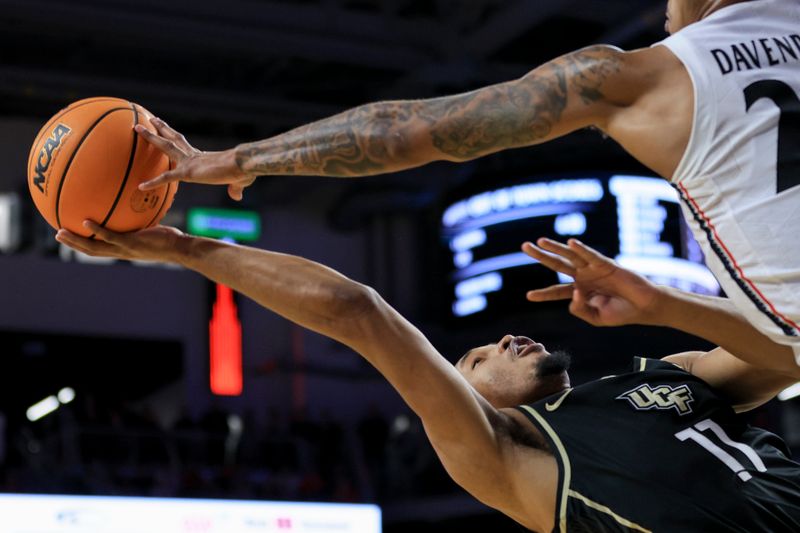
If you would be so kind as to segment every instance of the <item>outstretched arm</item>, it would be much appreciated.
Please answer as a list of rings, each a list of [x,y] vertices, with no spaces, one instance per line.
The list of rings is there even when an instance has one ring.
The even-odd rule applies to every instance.
[[[169,181],[181,180],[207,183],[247,185],[258,175],[315,175],[341,177],[364,176],[402,170],[439,160],[464,161],[502,150],[536,144],[590,125],[604,127],[614,112],[634,102],[652,83],[653,77],[642,71],[642,61],[628,61],[629,54],[608,46],[594,46],[570,53],[546,63],[519,79],[452,96],[424,100],[392,101],[367,104],[265,140],[243,145],[225,152],[192,153],[179,143],[178,135],[156,123],[160,137],[141,127],[136,129],[144,138],[163,150],[177,163],[177,167],[143,186],[150,189]]]
[[[520,79],[457,95],[426,100],[383,102],[361,106],[331,118],[298,128],[272,139],[240,146],[236,152],[238,165],[245,171],[261,174],[315,174],[331,176],[361,176],[405,169],[438,160],[465,161],[501,150],[535,144],[595,123],[614,105],[604,92],[608,78],[618,77],[623,63],[623,52],[610,47],[594,46],[562,56],[532,71]]]
[[[800,370],[795,363],[792,351],[789,347],[775,343],[752,326],[727,299],[698,295],[656,285],[633,272],[620,267],[615,262],[576,240],[572,239],[566,245],[547,239],[539,239],[538,246],[528,243],[523,244],[523,250],[549,268],[573,277],[574,282],[528,292],[528,300],[535,301],[570,299],[570,313],[594,325],[609,326],[636,324],[671,327],[700,337],[720,346],[729,354],[724,360],[730,360],[730,353],[751,367],[788,376],[792,380],[800,380]]]
[[[386,303],[375,291],[321,264],[299,257],[188,236],[172,228],[158,227],[127,234],[117,234],[90,222],[86,227],[98,236],[96,240],[85,239],[62,230],[56,235],[59,241],[91,255],[175,263],[196,271],[210,279],[228,286],[292,321],[350,346],[376,367],[420,417],[433,444],[452,477],[479,499],[510,514],[524,517],[530,506],[520,495],[536,498],[535,489],[520,490],[514,481],[515,462],[521,454],[513,451],[517,445],[509,435],[511,418],[493,407],[471,387],[461,374],[433,347],[423,334]],[[544,462],[553,459],[542,452],[538,460]],[[538,487],[547,485],[540,479]],[[536,456],[529,463],[536,465]]]
[[[717,348],[708,352],[685,352],[664,357],[663,360],[673,363],[704,380],[722,395],[730,401],[735,411],[744,412],[755,408],[769,401],[786,388],[798,381],[800,377],[757,367],[741,360],[722,348]]]

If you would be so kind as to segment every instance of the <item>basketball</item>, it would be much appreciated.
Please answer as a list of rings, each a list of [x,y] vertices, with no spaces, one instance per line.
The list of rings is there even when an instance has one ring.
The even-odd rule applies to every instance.
[[[141,106],[125,100],[111,97],[96,97],[75,102],[52,117],[39,132],[30,151],[27,169],[29,191],[39,212],[54,229],[63,228],[83,236],[91,235],[81,224],[87,218],[113,231],[128,232],[156,225],[171,206],[177,187],[175,182],[151,191],[139,191],[138,184],[169,170],[169,161],[166,155],[140,138],[133,128],[137,123],[155,131],[150,122],[151,114]]]

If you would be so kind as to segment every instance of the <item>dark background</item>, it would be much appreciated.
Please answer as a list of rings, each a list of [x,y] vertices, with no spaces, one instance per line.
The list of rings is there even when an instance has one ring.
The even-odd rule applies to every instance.
[[[80,98],[109,94],[138,102],[176,127],[201,149],[220,149],[259,139],[372,100],[445,95],[511,79],[564,52],[599,42],[635,49],[663,39],[663,0],[310,0],[304,1],[0,0],[0,193],[17,193],[21,199],[21,244],[0,257],[0,405],[5,421],[0,460],[0,489],[13,492],[54,492],[379,502],[384,509],[387,531],[521,531],[519,526],[476,503],[447,480],[414,420],[397,396],[369,366],[346,348],[296,327],[238,297],[244,336],[244,395],[231,398],[214,397],[209,391],[207,328],[214,287],[192,272],[150,266],[85,264],[55,245],[52,231],[32,209],[27,194],[25,163],[30,144],[44,121],[65,105]],[[439,233],[441,211],[455,198],[505,185],[523,177],[588,172],[650,174],[612,142],[588,130],[542,146],[498,154],[465,165],[435,164],[416,170],[368,179],[261,177],[237,205],[220,188],[182,186],[166,222],[181,226],[188,206],[242,207],[260,212],[264,230],[257,246],[310,257],[376,288],[453,360],[467,349],[515,332],[573,352],[575,383],[623,370],[634,355],[662,356],[678,351],[709,348],[702,340],[656,328],[593,329],[568,315],[563,304],[523,307],[510,314],[496,313],[468,323],[450,320],[440,302],[450,297]],[[76,389],[76,401],[36,424],[23,419],[26,406],[66,385]],[[752,415],[763,425],[780,432],[794,414],[792,405],[771,405]],[[233,415],[245,430],[232,450],[227,448]]]

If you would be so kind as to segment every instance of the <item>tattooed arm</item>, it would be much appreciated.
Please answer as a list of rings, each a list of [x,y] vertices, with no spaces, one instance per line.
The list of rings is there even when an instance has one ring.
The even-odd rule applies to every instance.
[[[316,175],[342,177],[373,175],[416,167],[436,160],[465,161],[501,150],[540,143],[587,126],[604,128],[615,112],[633,103],[648,87],[648,76],[641,67],[645,62],[627,59],[645,51],[627,53],[608,46],[593,46],[562,56],[543,65],[519,79],[452,96],[422,100],[380,102],[364,105],[262,141],[242,145],[228,152],[183,154],[168,151],[186,141],[176,133],[156,123],[161,138],[142,129],[141,134],[179,161],[176,169],[152,181],[148,188],[178,179],[208,183],[242,183],[245,187],[258,175]],[[212,172],[205,167],[211,163],[217,163]],[[226,172],[230,179],[221,179]]]
[[[400,170],[438,160],[465,161],[501,150],[542,142],[585,126],[592,125],[605,114],[610,103],[603,91],[607,79],[618,74],[623,63],[623,52],[609,47],[596,46],[568,54],[541,66],[520,79],[487,87],[468,93],[426,100],[383,102],[364,105],[324,120],[301,127],[271,139],[240,146],[236,152],[236,160],[242,170],[259,174],[308,174],[334,176],[360,176]]]

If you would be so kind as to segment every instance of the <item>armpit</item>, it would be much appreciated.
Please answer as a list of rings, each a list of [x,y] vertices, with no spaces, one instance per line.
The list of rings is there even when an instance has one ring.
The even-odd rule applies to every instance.
[[[500,414],[503,421],[499,423],[496,432],[499,438],[506,438],[516,444],[545,452],[550,455],[553,453],[548,442],[540,432],[519,412],[513,409],[502,409]]]

